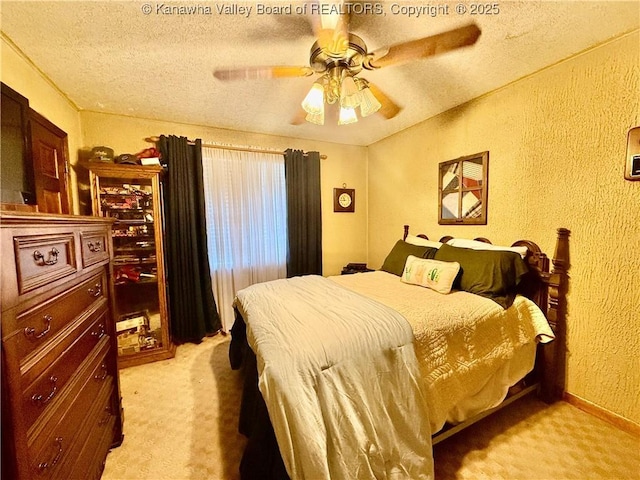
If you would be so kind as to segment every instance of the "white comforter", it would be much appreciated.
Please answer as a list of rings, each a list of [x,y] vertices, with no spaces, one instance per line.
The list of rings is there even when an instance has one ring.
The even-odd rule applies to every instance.
[[[512,306],[506,310],[491,300],[467,292],[457,291],[444,295],[419,286],[402,283],[397,276],[381,271],[362,274],[329,277],[333,281],[382,303],[401,313],[410,322],[415,338],[415,348],[425,384],[431,424],[434,433],[441,429],[446,421],[462,421],[485,409],[495,406],[503,400],[509,387],[519,380],[533,368],[536,342],[546,343],[553,339],[554,335],[544,315],[537,305],[525,297],[517,296]],[[531,352],[523,361],[519,355],[522,350]],[[497,380],[489,384],[488,379]]]
[[[419,378],[420,373],[414,350],[412,329],[402,315],[386,306],[345,288],[323,277],[307,276],[258,284],[238,292],[236,303],[247,325],[247,339],[258,360],[259,387],[268,409],[283,460],[292,479],[425,479],[433,477],[433,463],[431,451],[431,431],[426,403]]]

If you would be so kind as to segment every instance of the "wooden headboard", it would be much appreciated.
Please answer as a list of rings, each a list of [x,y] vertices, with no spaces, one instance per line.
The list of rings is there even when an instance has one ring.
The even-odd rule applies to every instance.
[[[569,241],[570,231],[565,228],[558,228],[555,249],[552,261],[553,268],[549,271],[549,257],[531,240],[518,240],[511,246],[526,246],[528,251],[525,260],[529,268],[529,274],[522,279],[518,288],[520,293],[534,301],[546,315],[548,321],[556,336],[555,340],[538,349],[538,356],[536,360],[536,367],[541,378],[541,397],[546,401],[554,401],[561,398],[564,391],[565,339],[566,331],[566,296],[568,284],[569,256]],[[404,225],[404,231],[403,240],[409,235],[409,225]],[[481,237],[473,239],[487,243],[491,243],[488,239]],[[444,236],[439,241],[444,243],[454,237]],[[429,239],[425,234],[417,234],[420,238]]]

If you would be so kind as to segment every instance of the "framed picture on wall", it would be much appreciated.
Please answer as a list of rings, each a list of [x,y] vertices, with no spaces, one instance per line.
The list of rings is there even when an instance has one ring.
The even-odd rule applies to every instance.
[[[470,225],[487,224],[487,191],[488,167],[489,151],[483,152],[440,163],[438,174],[438,190],[439,194],[438,211],[439,224],[444,225],[472,224]]]

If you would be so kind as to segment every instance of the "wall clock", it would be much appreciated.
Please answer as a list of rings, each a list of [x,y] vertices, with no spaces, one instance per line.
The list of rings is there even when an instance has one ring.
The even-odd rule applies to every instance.
[[[355,212],[355,189],[339,188],[334,188],[334,212]]]

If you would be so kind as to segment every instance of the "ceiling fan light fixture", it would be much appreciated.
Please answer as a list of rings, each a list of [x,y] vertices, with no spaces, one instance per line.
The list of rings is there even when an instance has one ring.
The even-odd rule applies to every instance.
[[[341,92],[340,103],[342,107],[347,108],[355,108],[360,105],[362,100],[360,91],[354,79],[351,75],[346,75],[343,79],[341,85]]]
[[[315,82],[301,104],[303,109],[308,113],[312,115],[316,115],[321,114],[324,116],[324,88],[322,84]]]
[[[368,87],[369,86],[365,86],[360,92],[361,96],[360,111],[362,117],[366,117],[378,111],[382,106],[381,104]]]
[[[349,108],[341,107],[339,116],[338,125],[344,125],[354,123],[358,121],[356,113],[355,108]]]
[[[305,120],[311,123],[318,125],[324,125],[324,108],[320,113],[316,114],[312,114],[310,113],[306,115]]]

